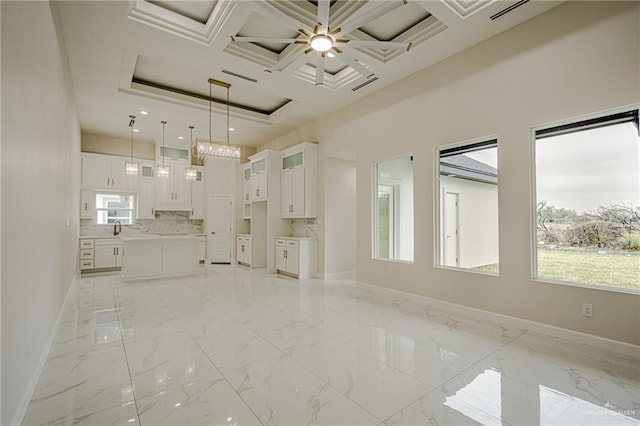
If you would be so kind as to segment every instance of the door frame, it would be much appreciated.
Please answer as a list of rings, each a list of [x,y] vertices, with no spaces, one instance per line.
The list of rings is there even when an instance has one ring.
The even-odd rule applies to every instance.
[[[206,259],[205,263],[208,265],[213,263],[211,257],[212,251],[210,247],[211,236],[211,204],[216,197],[224,197],[229,199],[230,203],[231,228],[229,238],[230,256],[229,263],[233,264],[234,260],[235,240],[235,213],[234,194],[226,193],[220,194],[208,194],[207,199],[204,226],[207,243],[206,244]]]

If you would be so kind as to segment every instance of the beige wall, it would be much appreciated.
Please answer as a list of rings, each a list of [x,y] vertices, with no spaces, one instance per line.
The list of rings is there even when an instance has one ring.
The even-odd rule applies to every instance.
[[[94,134],[86,132],[82,132],[81,143],[81,148],[82,152],[112,155],[127,157],[131,156],[131,140],[111,136]],[[156,157],[156,151],[155,142],[136,140],[134,135],[133,152],[133,157],[155,161]]]
[[[1,237],[3,250],[1,259],[2,321],[2,424],[20,424],[39,374],[39,368],[46,357],[51,336],[65,296],[76,272],[79,220],[80,154],[80,132],[74,97],[55,2],[4,2],[0,3],[2,19],[2,168],[2,214]]]
[[[320,142],[320,157],[346,150],[355,150],[357,161],[357,274],[361,281],[498,313],[640,345],[640,295],[538,282],[531,280],[531,127],[546,123],[633,104],[640,102],[640,7],[637,3],[591,2],[567,2],[551,11],[288,134],[268,144],[273,150],[308,139]],[[434,268],[434,201],[434,156],[436,147],[497,134],[499,143],[500,185],[499,189],[500,247],[500,273],[498,277]],[[371,214],[372,162],[408,152],[414,154],[415,204],[415,262],[411,264],[371,260]],[[325,211],[324,169],[320,168],[320,213]],[[593,303],[595,315],[591,318],[581,317],[581,302]],[[325,263],[323,246],[318,262]]]

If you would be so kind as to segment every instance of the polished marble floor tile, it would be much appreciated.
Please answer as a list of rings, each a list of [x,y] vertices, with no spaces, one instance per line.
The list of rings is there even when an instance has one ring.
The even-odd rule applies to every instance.
[[[53,343],[24,420],[25,425],[152,425],[215,424],[298,425],[302,424],[343,425],[640,425],[640,356],[625,355],[568,340],[481,320],[461,311],[451,312],[356,284],[353,279],[296,280],[242,267],[217,265],[203,268],[202,273],[192,276],[122,283],[118,274],[79,278],[74,284],[63,307]]]

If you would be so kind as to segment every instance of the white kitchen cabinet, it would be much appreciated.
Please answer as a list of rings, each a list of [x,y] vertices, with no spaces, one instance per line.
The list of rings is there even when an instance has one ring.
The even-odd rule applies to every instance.
[[[170,166],[170,173],[168,177],[156,177],[156,189],[155,210],[192,211],[191,200],[191,187],[185,177],[185,169],[189,166],[189,162],[179,161],[165,160],[165,165]]]
[[[81,238],[79,241],[79,255],[80,267],[81,271],[94,269],[94,239]]]
[[[204,219],[204,185],[203,176],[204,168],[199,166],[194,166],[196,169],[196,178],[194,181],[190,181],[191,189],[191,203],[192,207],[190,219]]]
[[[251,266],[251,236],[246,234],[238,234],[236,237],[236,259],[237,263],[242,264],[247,266]]]
[[[251,175],[251,163],[247,163],[242,166],[243,180],[243,196],[242,200],[244,204],[249,204],[251,201],[250,193],[251,193],[250,183]]]
[[[250,201],[263,201],[268,199],[268,186],[267,159],[268,151],[264,151],[250,156],[251,162],[251,175],[249,183],[249,195]]]
[[[309,238],[279,237],[275,239],[275,267],[277,272],[303,279],[315,277],[316,271],[316,241]]]
[[[137,201],[136,216],[137,219],[155,219],[155,186],[154,173],[155,165],[150,163],[145,164],[141,162],[140,167],[140,175],[138,181],[138,191],[136,201]]]
[[[129,176],[124,173],[125,158],[109,156],[106,155],[90,154],[82,153],[82,176],[81,187],[86,188],[132,191],[137,189],[137,176]]]
[[[94,194],[93,190],[87,189],[81,189],[80,206],[80,219],[92,219],[93,217],[95,199],[94,198]]]
[[[280,213],[282,218],[313,218],[317,216],[317,144],[303,142],[281,152],[280,200]]]
[[[119,268],[122,264],[122,249],[120,239],[96,239],[94,245],[94,269],[113,268]]]
[[[206,236],[204,235],[198,235],[198,239],[197,254],[198,262],[201,266],[205,264],[206,256]]]

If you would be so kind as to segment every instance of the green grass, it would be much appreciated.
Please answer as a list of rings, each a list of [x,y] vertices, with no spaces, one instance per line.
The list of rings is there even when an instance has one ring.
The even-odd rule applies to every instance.
[[[545,279],[594,284],[621,288],[640,289],[640,252],[600,254],[594,251],[551,249],[540,249],[538,251],[538,278]],[[480,270],[497,271],[498,263],[475,268]]]

